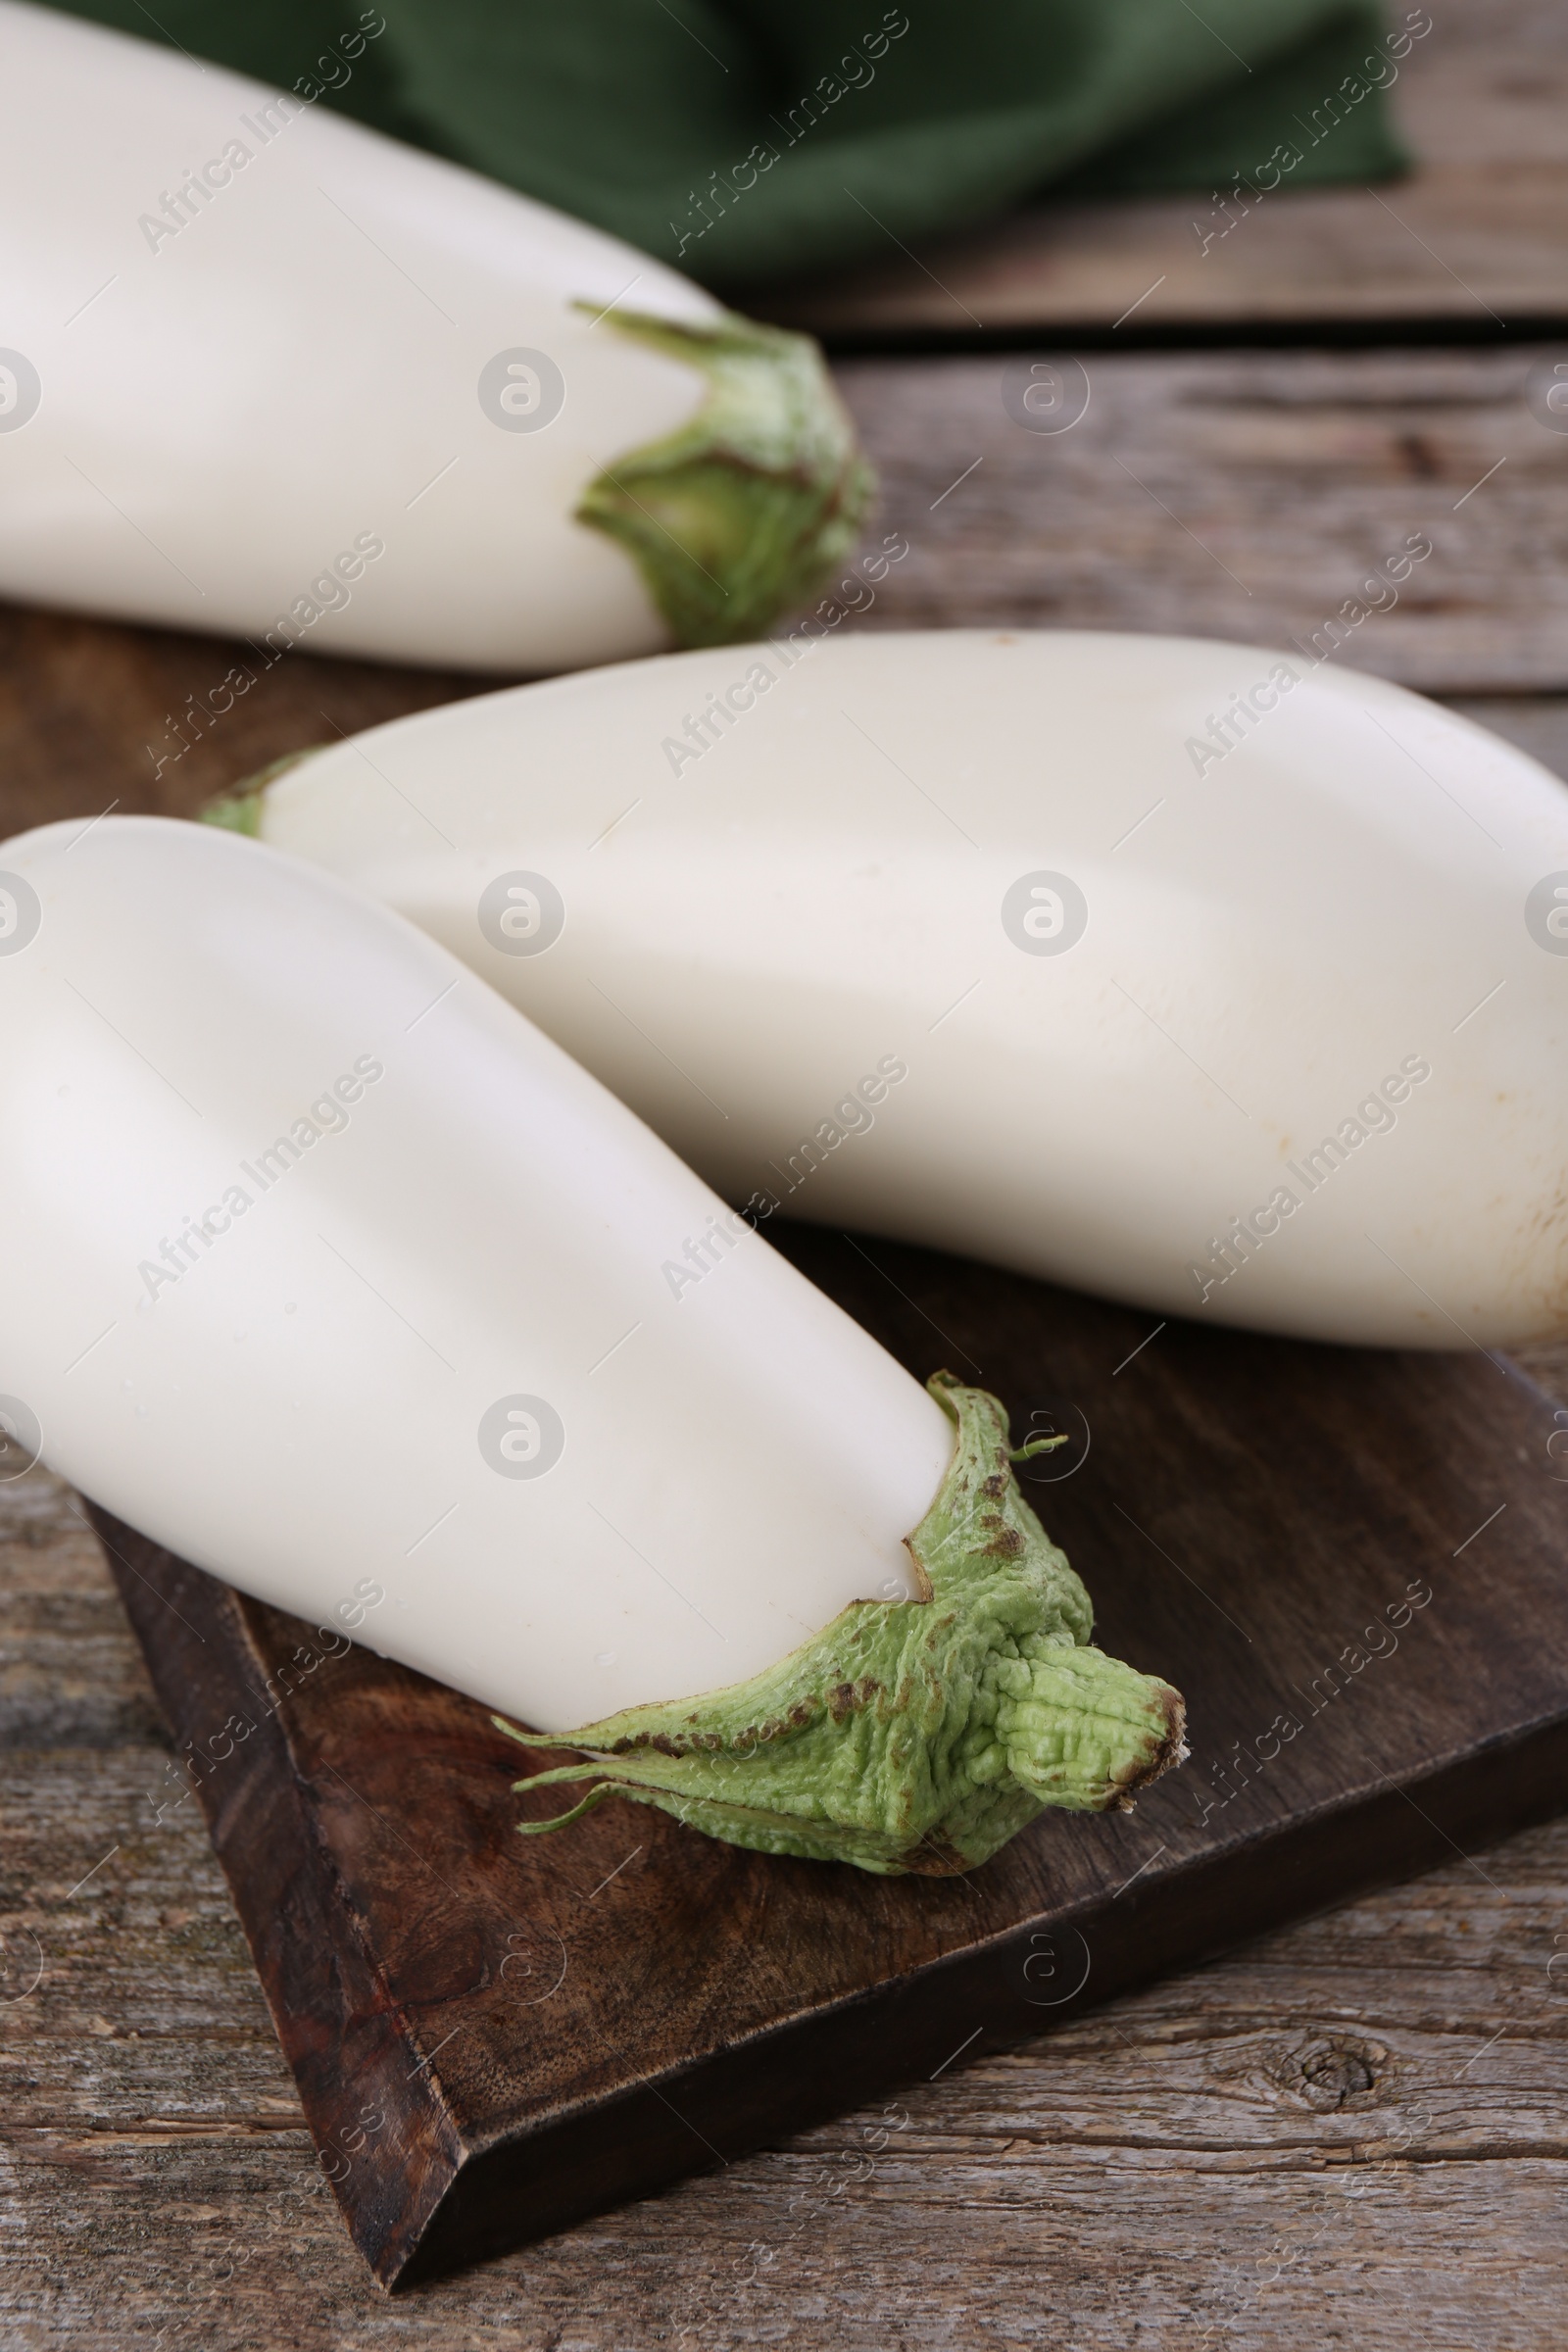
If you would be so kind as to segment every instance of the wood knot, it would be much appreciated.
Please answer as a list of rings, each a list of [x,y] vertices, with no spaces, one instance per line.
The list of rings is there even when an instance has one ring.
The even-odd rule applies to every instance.
[[[1309,2038],[1282,2054],[1269,2069],[1279,2086],[1316,2112],[1326,2113],[1374,2104],[1387,2067],[1389,2052],[1380,2044],[1336,2034]]]

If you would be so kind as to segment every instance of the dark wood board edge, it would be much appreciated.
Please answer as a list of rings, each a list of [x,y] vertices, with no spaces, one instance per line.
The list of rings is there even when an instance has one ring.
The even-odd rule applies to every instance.
[[[423,2283],[744,2155],[956,2064],[1029,2041],[1095,2006],[1266,1932],[1415,1876],[1467,1849],[1548,1820],[1568,1806],[1568,1713],[1399,1787],[1383,1787],[1284,1833],[1271,1831],[1159,1882],[1151,1894],[1020,1928],[978,1951],[934,1963],[908,1978],[772,2031],[642,2087],[467,2159],[405,2266],[382,2282],[397,2289]],[[1048,2006],[1031,1995],[1024,1966],[1039,1958],[1043,1932],[1069,1970],[1076,1936],[1092,1962],[1082,1990]],[[1358,1858],[1347,1867],[1348,1829]],[[947,2044],[972,2036],[956,2057]],[[1144,1932],[1158,1913],[1158,1937]]]
[[[311,1812],[281,1713],[256,1708],[269,1672],[246,1620],[247,1600],[127,1528],[88,1499],[86,1505],[143,1653],[179,1758],[212,1726],[190,1720],[190,1693],[262,1717],[230,1774],[193,1780],[214,1846],[230,1889],[285,2058],[294,2073],[312,2138],[355,2242],[379,2280],[390,2283],[418,2243],[448,2192],[463,2151],[430,2070],[416,2068],[407,2028]],[[386,2144],[402,2175],[397,2203],[368,2193],[374,2176],[344,2143],[340,2086],[346,2070],[359,2110],[379,2110],[401,2127]],[[302,1959],[320,1958],[318,1996],[309,2006],[285,2007],[274,1995],[291,1975],[297,1983]],[[230,1865],[236,1848],[246,1856],[243,1874]]]
[[[1274,1825],[1102,1902],[1035,1921],[868,1991],[821,2008],[473,2150],[465,2146],[381,1975],[312,1814],[281,1715],[269,1715],[240,1773],[198,1789],[321,2160],[356,2244],[383,2287],[412,2286],[555,2232],[635,2195],[646,2195],[967,2057],[1033,2038],[1101,2002],[1273,1928],[1415,1874],[1479,1843],[1547,1819],[1568,1805],[1568,1709],[1396,1785],[1377,1783],[1284,1829]],[[252,1604],[181,1563],[89,1504],[178,1748],[194,1738],[184,1698],[217,1669],[240,1708],[264,1683],[266,1667],[245,1616]],[[402,2128],[362,2163],[344,2142],[344,2073],[357,2102],[396,2115]],[[291,1966],[319,1955],[320,2001],[286,2009],[275,2000],[278,1938],[292,1940]],[[1079,1987],[1048,2001],[1032,1989],[1059,1960],[1063,1976],[1085,1969]],[[227,1852],[243,1820],[246,1872],[230,1871]]]

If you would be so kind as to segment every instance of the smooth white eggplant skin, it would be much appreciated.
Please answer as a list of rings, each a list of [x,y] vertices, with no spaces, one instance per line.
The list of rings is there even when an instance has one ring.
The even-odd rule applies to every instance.
[[[273,1603],[329,1625],[368,1579],[386,1598],[347,1614],[359,1640],[546,1730],[737,1682],[778,1662],[854,1600],[904,1596],[913,1571],[902,1540],[928,1509],[954,1452],[946,1414],[874,1342],[742,1224],[698,1296],[674,1299],[659,1269],[724,1207],[628,1110],[443,950],[381,906],[286,858],[195,825],[110,816],[93,825],[52,825],[0,846],[0,1230],[6,1235],[0,1418],[28,1408],[56,1471],[181,1555]],[[534,1428],[564,1433],[554,1466],[529,1474]],[[513,1425],[504,1400],[542,1398],[556,1415]]]
[[[739,344],[686,355],[635,329],[639,316],[708,332],[728,319],[708,294],[653,260],[579,222],[288,94],[53,12],[0,0],[0,274],[7,290],[0,376],[0,592],[27,600],[248,637],[266,663],[298,649],[523,673],[578,665],[754,631],[847,545],[869,480],[808,341],[737,323]],[[703,462],[709,413],[722,462]]]
[[[867,633],[660,660],[421,713],[313,755],[228,815],[395,905],[504,991],[734,1200],[771,1195],[790,1212],[944,1247],[1169,1313],[1331,1341],[1438,1348],[1518,1343],[1563,1331],[1568,1291],[1568,940],[1552,879],[1568,885],[1568,793],[1525,754],[1412,693],[1284,650],[1095,633]],[[511,943],[482,918],[485,890],[510,873],[547,877],[564,919]]]

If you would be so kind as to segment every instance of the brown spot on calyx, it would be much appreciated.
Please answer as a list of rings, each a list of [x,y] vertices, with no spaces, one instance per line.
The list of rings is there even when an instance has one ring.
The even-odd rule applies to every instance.
[[[1124,1810],[1132,1808],[1137,1793],[1182,1760],[1187,1752],[1184,1741],[1186,1715],[1185,1702],[1180,1693],[1165,1684],[1159,1687],[1159,1702],[1164,1724],[1163,1736],[1152,1740],[1143,1755],[1130,1761],[1113,1785],[1105,1809]]]
[[[980,1548],[981,1556],[1013,1557],[1026,1548],[1025,1539],[1020,1531],[1015,1528],[1001,1526],[991,1540]]]
[[[999,1499],[1004,1494],[1008,1482],[1008,1476],[1004,1470],[993,1474],[982,1482],[980,1492],[992,1499]]]
[[[724,1746],[722,1736],[714,1733],[694,1732],[690,1737],[676,1737],[663,1732],[642,1732],[621,1737],[608,1745],[582,1751],[618,1756],[649,1749],[670,1757],[679,1758],[701,1750],[715,1750]]]
[[[712,1735],[706,1743],[715,1747],[728,1747],[737,1754],[750,1754],[758,1745],[785,1738],[791,1731],[804,1728],[811,1722],[816,1712],[816,1703],[808,1697],[795,1702],[785,1714],[749,1726],[727,1742],[720,1735]]]
[[[834,1721],[841,1724],[851,1713],[865,1710],[882,1688],[877,1678],[868,1675],[856,1682],[845,1682],[838,1685],[828,1693],[828,1705]]]

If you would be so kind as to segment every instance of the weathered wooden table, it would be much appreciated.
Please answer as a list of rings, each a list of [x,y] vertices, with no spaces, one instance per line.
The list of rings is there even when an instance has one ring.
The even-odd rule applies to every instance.
[[[899,2097],[460,2278],[387,2302],[368,2280],[331,2206],[195,1803],[172,1807],[166,1739],[100,1553],[74,1498],[38,1472],[0,1491],[0,2343],[22,2348],[421,2346],[432,2352],[747,2345],[1396,2347],[1540,2352],[1563,2342],[1568,2068],[1568,1820],[1233,1954],[1005,2056],[950,2063]],[[1412,52],[1398,95],[1429,164],[1397,188],[1234,200],[1231,235],[1201,250],[1208,199],[1051,214],[780,305],[840,338],[842,379],[884,476],[884,518],[911,547],[860,625],[1044,622],[1309,640],[1412,531],[1434,547],[1397,606],[1353,628],[1337,657],[1440,694],[1568,773],[1568,442],[1543,398],[1568,349],[1568,35],[1534,0],[1464,0]],[[0,830],[106,807],[181,811],[282,750],[473,687],[471,680],[309,662],[281,665],[185,752],[172,723],[228,665],[210,642],[18,612],[0,618]],[[1087,413],[1065,433],[1021,430],[1004,403],[1003,371],[1075,353],[1092,385]],[[1568,1348],[1532,1367],[1568,1400]]]

